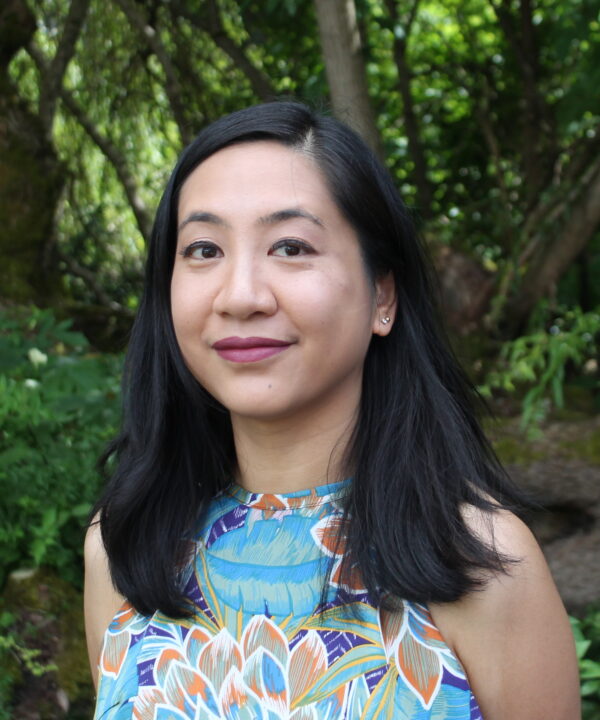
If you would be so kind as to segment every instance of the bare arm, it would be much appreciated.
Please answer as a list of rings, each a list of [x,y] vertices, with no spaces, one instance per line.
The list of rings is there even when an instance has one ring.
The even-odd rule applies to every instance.
[[[455,603],[430,607],[433,617],[440,630],[463,664],[485,720],[577,720],[581,715],[578,674],[574,642],[567,615],[539,546],[525,524],[509,512],[497,512],[492,521],[494,542],[499,551],[513,558],[520,558],[521,562],[509,568],[509,574],[493,575],[482,592],[475,592]],[[489,531],[479,511],[471,511],[467,520],[473,531],[489,543]]]
[[[85,626],[89,660],[95,687],[97,686],[98,667],[104,634],[107,628],[117,611],[124,602],[124,598],[117,593],[112,584],[110,576],[106,554],[102,540],[99,523],[94,523],[89,529],[86,535],[84,550],[85,565],[84,606]]]

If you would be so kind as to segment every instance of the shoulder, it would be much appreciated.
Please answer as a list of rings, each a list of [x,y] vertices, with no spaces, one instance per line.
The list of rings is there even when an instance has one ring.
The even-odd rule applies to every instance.
[[[110,575],[108,560],[102,539],[99,518],[95,517],[87,532],[84,545],[85,576],[84,589],[84,611],[86,635],[89,659],[93,678],[96,683],[97,669],[105,631],[119,608],[125,600],[114,588]]]
[[[487,544],[492,544],[502,553],[515,551],[519,554],[526,550],[539,550],[539,546],[532,533],[525,523],[512,512],[499,508],[493,512],[479,509],[471,505],[464,505],[462,509],[462,516],[467,527],[474,535]]]
[[[99,555],[104,553],[104,546],[102,541],[100,521],[97,514],[93,519],[86,532],[84,544],[84,559],[87,567],[89,563],[92,564],[97,561]]]
[[[486,512],[468,507],[463,513],[468,529],[481,540],[513,560],[506,568],[506,572],[486,575],[483,589],[471,593],[455,603],[431,606],[431,612],[442,634],[453,649],[466,670],[471,686],[486,720],[496,720],[509,717],[518,720],[571,720],[579,715],[579,687],[574,642],[567,615],[541,550],[530,530],[519,518],[507,511]]]

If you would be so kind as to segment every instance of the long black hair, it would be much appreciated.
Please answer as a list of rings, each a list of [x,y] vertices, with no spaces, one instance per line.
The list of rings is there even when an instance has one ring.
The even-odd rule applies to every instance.
[[[357,565],[364,583],[377,603],[390,596],[423,602],[452,602],[478,586],[479,570],[503,571],[506,559],[467,530],[462,511],[467,504],[486,510],[517,507],[521,498],[500,467],[476,420],[477,396],[451,352],[437,318],[429,266],[409,214],[395,188],[392,178],[359,136],[343,124],[296,102],[274,102],[247,108],[220,119],[205,128],[184,151],[169,180],[159,206],[149,246],[144,292],[133,328],[124,372],[124,406],[122,430],[101,461],[109,480],[97,507],[114,586],[144,615],[159,610],[173,618],[186,614],[180,578],[188,560],[195,527],[209,501],[231,482],[236,462],[229,412],[200,386],[185,365],[175,337],[170,308],[170,284],[176,247],[178,197],[183,182],[201,162],[227,145],[270,139],[310,155],[322,171],[336,204],[358,234],[366,267],[372,279],[393,272],[397,296],[397,317],[388,337],[373,336],[365,362],[359,416],[347,449],[344,470],[354,478],[346,504],[346,575]]]

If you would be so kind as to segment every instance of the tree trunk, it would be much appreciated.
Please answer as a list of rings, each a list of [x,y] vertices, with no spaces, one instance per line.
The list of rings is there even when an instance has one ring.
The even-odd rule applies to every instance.
[[[334,113],[340,119],[355,129],[379,156],[383,156],[380,136],[376,124],[374,112],[369,99],[366,71],[361,51],[361,44],[355,9],[353,0],[315,0],[315,4],[321,42]]]
[[[565,193],[566,197],[559,206],[560,214],[552,215],[542,226],[538,234],[532,241],[533,249],[527,263],[527,269],[517,291],[507,304],[504,313],[505,321],[503,329],[508,336],[514,336],[521,329],[535,305],[556,283],[583,250],[600,225],[600,156],[598,156],[585,173],[581,180],[571,193]]]
[[[482,318],[489,308],[490,301],[493,295],[495,283],[493,275],[486,271],[477,260],[459,251],[444,245],[434,251],[434,262],[438,280],[438,302],[446,325],[456,336],[465,336],[477,329]]]
[[[398,72],[398,85],[403,103],[403,114],[405,131],[407,136],[409,153],[414,165],[413,179],[417,190],[417,200],[419,213],[424,218],[430,218],[432,211],[433,187],[427,176],[427,164],[423,146],[421,142],[419,124],[414,106],[411,85],[411,74],[406,55],[406,40],[402,38],[394,38],[394,57]]]
[[[65,180],[65,172],[46,137],[41,119],[33,115],[18,97],[8,75],[8,65],[13,54],[28,43],[35,31],[35,20],[23,0],[8,0],[0,11],[0,149],[0,297],[17,302],[34,302],[41,305],[47,305],[60,295],[60,274],[52,240],[53,236],[55,212]]]
[[[522,161],[525,182],[526,198],[530,206],[534,203],[545,185],[549,181],[552,167],[558,154],[556,143],[554,122],[551,109],[544,98],[539,87],[540,66],[533,19],[533,7],[530,0],[520,0],[517,17],[512,10],[512,4],[507,0],[490,0],[500,25],[517,61],[523,89],[522,100],[522,135],[521,139]]]

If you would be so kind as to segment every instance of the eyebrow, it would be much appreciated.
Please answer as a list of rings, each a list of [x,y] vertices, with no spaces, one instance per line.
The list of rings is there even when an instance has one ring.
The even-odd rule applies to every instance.
[[[306,210],[302,208],[286,208],[258,218],[258,224],[263,225],[272,225],[296,218],[303,218],[322,228],[324,224],[321,219]],[[178,233],[187,225],[194,222],[211,224],[226,227],[230,225],[223,219],[213,213],[201,211],[196,211],[191,213],[182,221],[178,227]]]
[[[212,224],[222,226],[227,226],[227,223],[221,218],[209,212],[196,211],[189,214],[178,226],[178,232],[182,230],[187,225],[195,222]]]
[[[314,224],[322,228],[324,224],[321,219],[302,208],[289,208],[287,209],[280,210],[263,217],[259,218],[259,224],[264,225],[273,225],[290,219],[299,218],[307,219]]]

